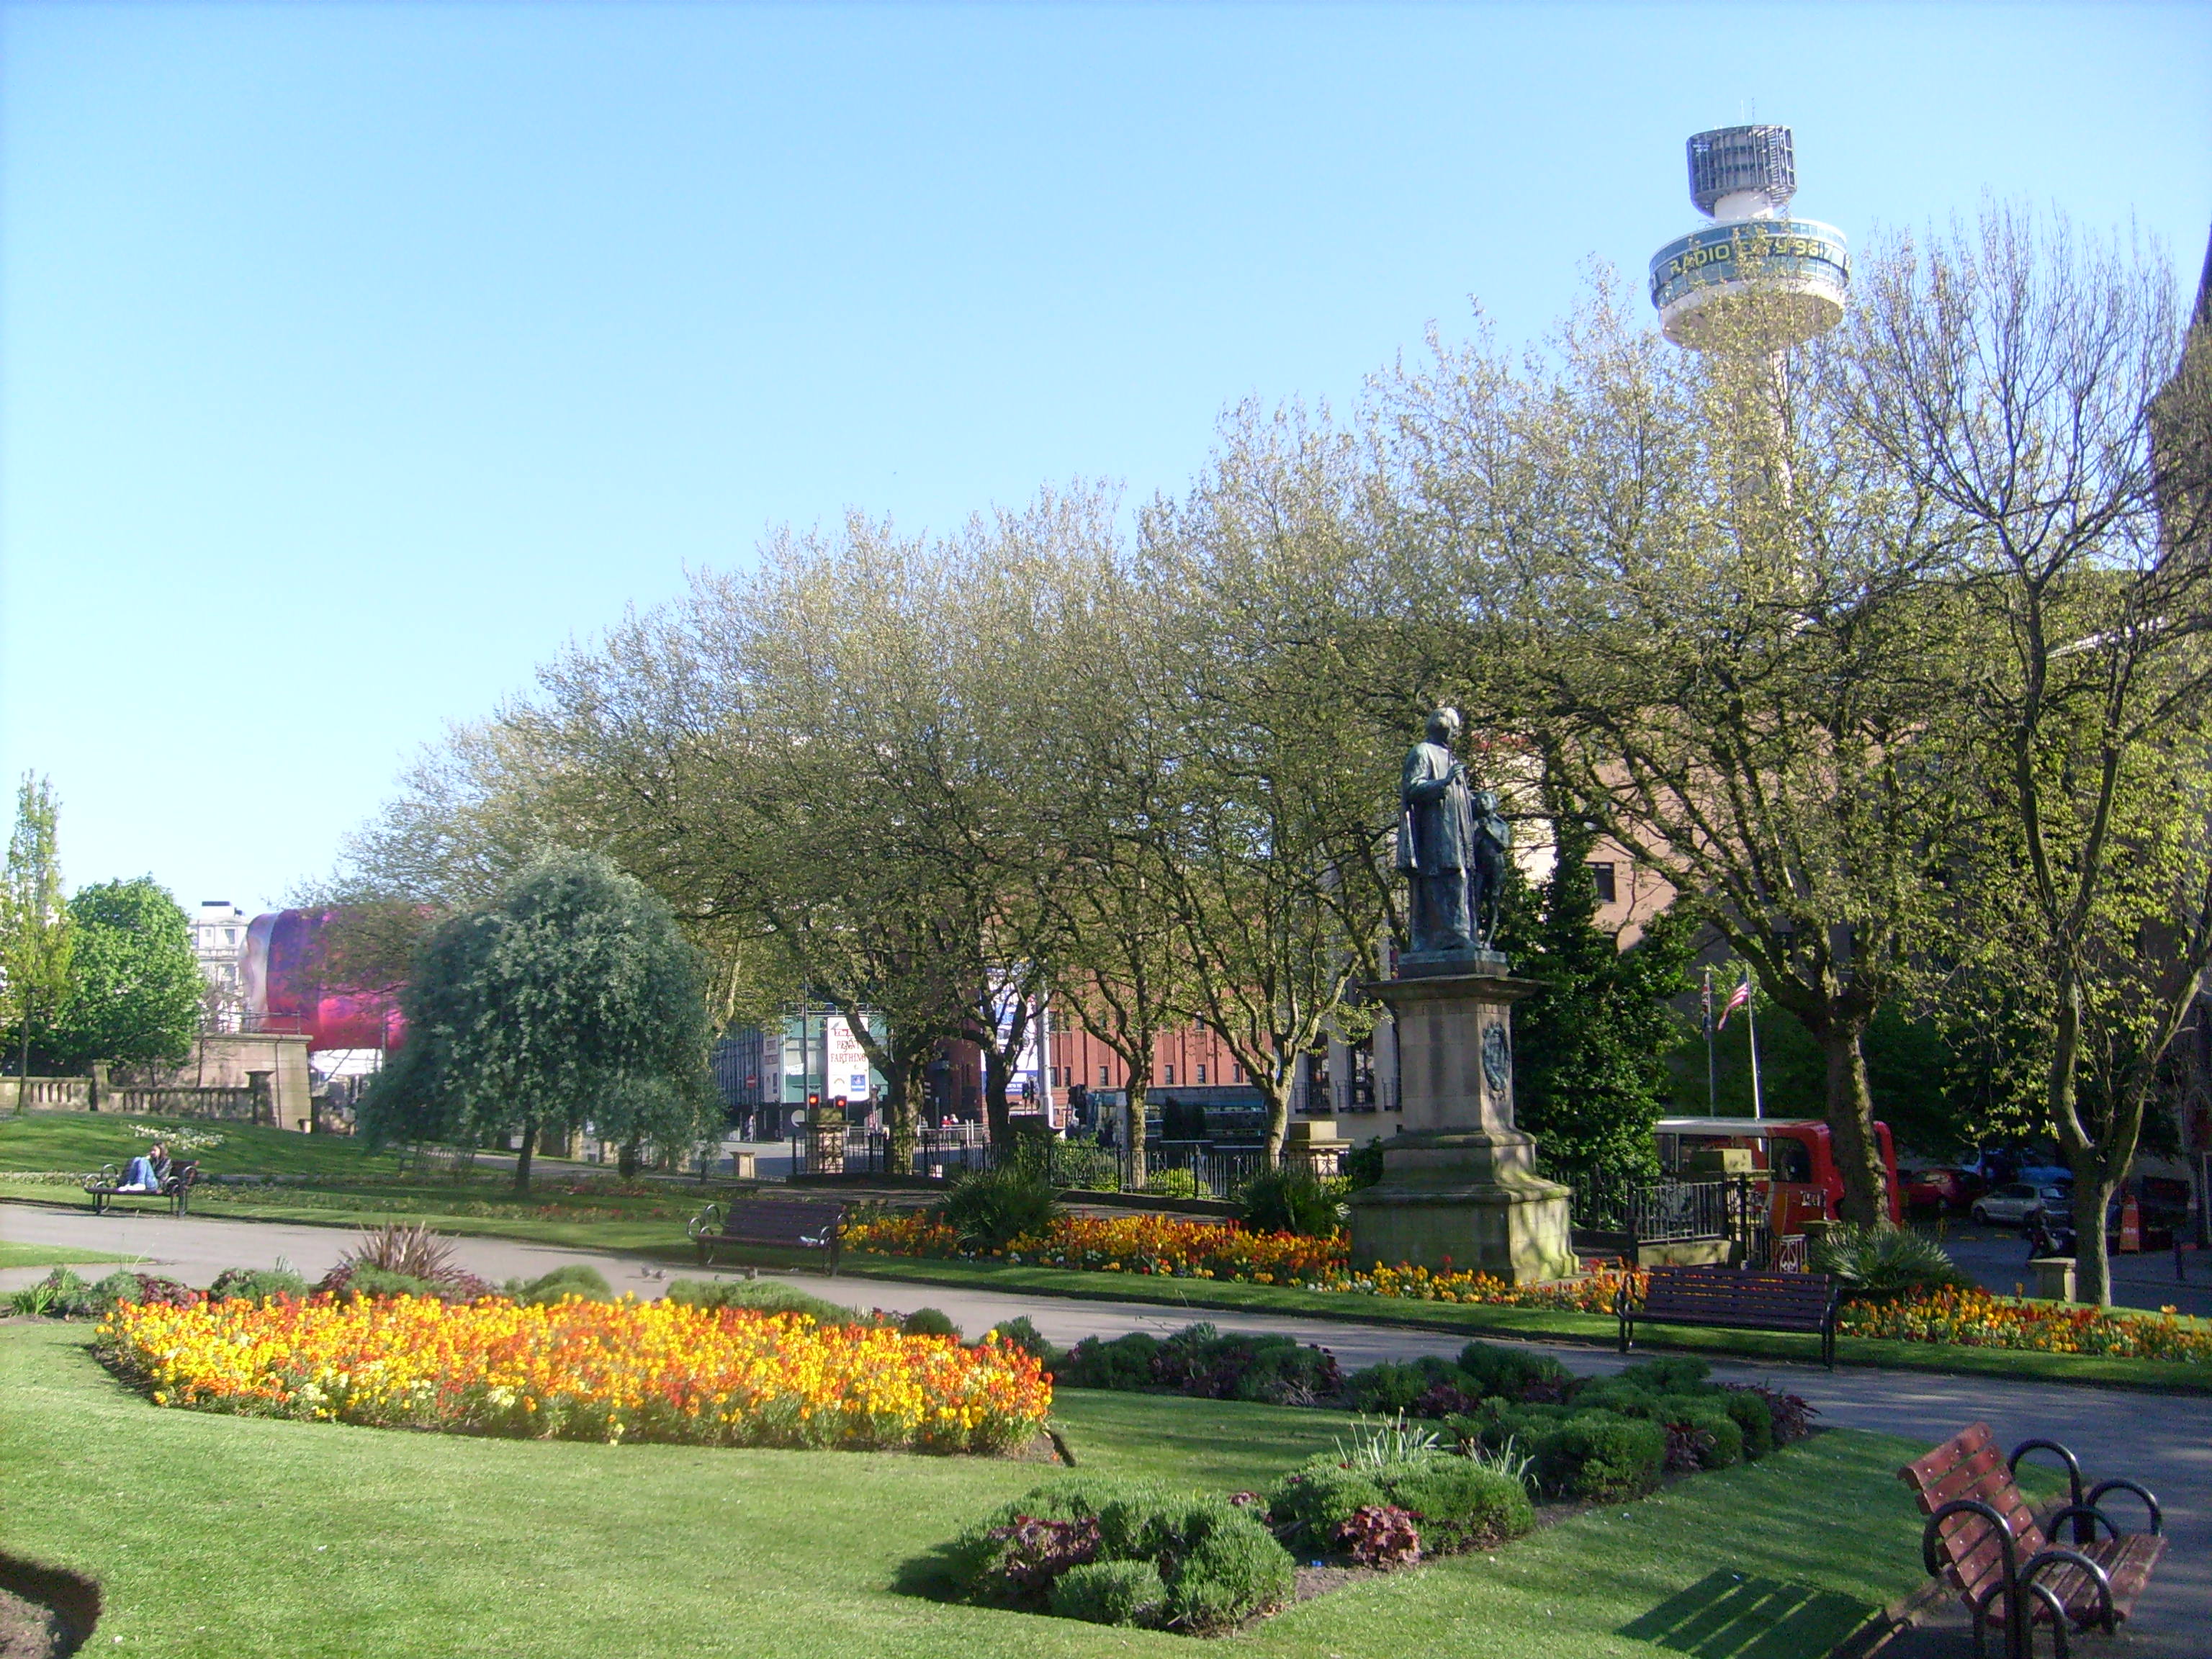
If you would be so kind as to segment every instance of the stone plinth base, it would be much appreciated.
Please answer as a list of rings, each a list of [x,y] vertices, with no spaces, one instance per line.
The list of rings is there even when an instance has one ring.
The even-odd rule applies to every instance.
[[[1402,1134],[1384,1143],[1382,1182],[1351,1195],[1351,1261],[1354,1268],[1403,1262],[1437,1271],[1477,1271],[1516,1285],[1571,1278],[1578,1267],[1571,1243],[1569,1188],[1534,1173],[1532,1138],[1510,1128]]]

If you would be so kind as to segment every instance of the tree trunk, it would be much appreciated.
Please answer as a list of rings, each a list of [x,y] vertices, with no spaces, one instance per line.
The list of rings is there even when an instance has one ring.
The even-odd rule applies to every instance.
[[[617,1157],[618,1176],[626,1182],[635,1176],[638,1169],[641,1149],[641,1135],[633,1134],[620,1146]]]
[[[1290,1099],[1296,1072],[1291,1079],[1278,1078],[1271,1073],[1264,1077],[1255,1072],[1254,1081],[1261,1092],[1268,1111],[1265,1147],[1267,1166],[1271,1170],[1279,1169],[1287,1133]]]
[[[1893,1224],[1888,1202],[1886,1167],[1873,1127],[1872,1104],[1858,1026],[1832,1026],[1820,1036],[1826,1060],[1826,1120],[1832,1133],[1835,1156],[1844,1186],[1844,1219],[1861,1225],[1886,1230]]]
[[[888,1143],[886,1168],[893,1174],[910,1174],[915,1171],[918,1133],[918,1098],[926,1086],[926,1074],[930,1050],[927,1049],[902,1057],[902,1063],[886,1074],[886,1093],[884,1106]]]
[[[1146,1085],[1133,1067],[1129,1075],[1124,1113],[1127,1153],[1127,1180],[1129,1190],[1142,1191],[1149,1178],[1146,1160]]]
[[[526,1120],[521,1145],[518,1156],[514,1180],[515,1190],[526,1193],[529,1188],[530,1176],[537,1135],[537,1125],[534,1120]]]
[[[996,1044],[986,1038],[979,1042],[984,1068],[984,1103],[991,1145],[997,1152],[1006,1152],[1011,1144],[1010,1109],[1006,1093],[1011,1070]]]
[[[2069,1159],[2074,1174],[2073,1221],[2075,1237],[2076,1299],[2082,1304],[2103,1307],[2112,1306],[2111,1265],[2105,1218],[2119,1182],[2095,1148],[2083,1148]]]

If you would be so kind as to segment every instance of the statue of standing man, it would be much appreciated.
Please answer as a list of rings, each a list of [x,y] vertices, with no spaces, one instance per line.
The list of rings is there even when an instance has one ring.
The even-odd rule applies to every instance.
[[[1409,750],[1403,769],[1396,865],[1408,877],[1410,949],[1416,953],[1469,953],[1486,949],[1494,933],[1511,836],[1493,791],[1474,792],[1452,746],[1461,732],[1462,720],[1455,709],[1439,708],[1428,718],[1424,738]]]

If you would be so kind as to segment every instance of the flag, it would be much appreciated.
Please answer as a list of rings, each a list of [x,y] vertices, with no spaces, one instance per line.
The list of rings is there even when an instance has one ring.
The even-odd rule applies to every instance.
[[[1751,981],[1747,975],[1743,983],[1729,994],[1720,1012],[1717,1029],[1724,1029],[1729,1018],[1733,1012],[1747,1006],[1752,994]]]

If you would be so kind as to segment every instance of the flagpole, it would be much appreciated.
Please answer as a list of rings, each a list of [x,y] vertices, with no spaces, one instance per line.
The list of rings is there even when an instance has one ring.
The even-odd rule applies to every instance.
[[[1708,1049],[1708,1076],[1709,1115],[1717,1115],[1717,1052],[1713,1005],[1711,963],[1706,963],[1704,969],[1703,1015]]]
[[[1754,1120],[1763,1119],[1763,1103],[1756,1034],[1755,1008],[1756,993],[1753,986],[1750,970],[1747,965],[1745,975],[1747,1028],[1748,1036]]]

